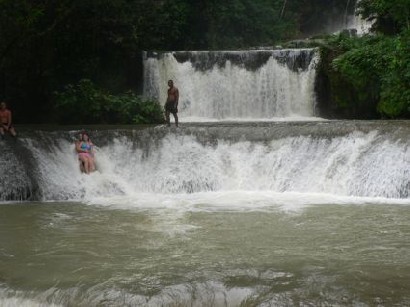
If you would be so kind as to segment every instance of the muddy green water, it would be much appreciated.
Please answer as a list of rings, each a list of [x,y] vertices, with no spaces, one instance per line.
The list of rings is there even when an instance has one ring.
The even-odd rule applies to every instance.
[[[311,206],[290,212],[274,206],[263,210],[201,210],[201,206],[188,210],[177,211],[172,208],[133,209],[129,210],[80,204],[48,203],[0,204],[0,306],[268,306],[410,306],[410,207],[405,205],[329,205]]]

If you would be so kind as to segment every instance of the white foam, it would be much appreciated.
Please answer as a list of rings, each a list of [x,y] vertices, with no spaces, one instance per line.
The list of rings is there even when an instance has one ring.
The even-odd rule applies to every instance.
[[[213,118],[201,117],[183,117],[182,122],[182,126],[184,122],[193,123],[216,122],[292,122],[315,121],[328,121],[328,120],[320,117],[316,117],[312,116],[311,117],[299,116],[290,116],[286,117],[281,117],[259,118],[241,117],[231,118],[228,117],[221,120]],[[172,120],[172,115],[171,118]]]
[[[169,134],[145,148],[136,146],[133,140],[125,138],[114,139],[113,143],[99,149],[96,155],[99,171],[90,175],[80,174],[78,161],[73,151],[73,145],[62,139],[52,151],[30,141],[28,145],[38,161],[39,180],[44,201],[92,201],[99,199],[125,200],[144,197],[144,195],[199,195],[210,192],[230,193],[236,191],[247,193],[274,193],[275,197],[297,193],[298,198],[308,195],[336,195],[334,200],[323,197],[331,203],[339,197],[404,198],[408,188],[410,169],[410,148],[404,144],[380,138],[379,134],[374,131],[369,133],[356,132],[347,136],[330,138],[313,138],[308,136],[290,137],[264,142],[255,142],[241,141],[234,143],[228,141],[218,140],[217,146],[203,145],[192,135]],[[176,201],[180,205],[185,200],[172,197],[171,201]],[[295,205],[300,200],[286,199]]]
[[[22,298],[16,297],[12,297],[10,298],[0,298],[0,306],[5,307],[55,307],[64,306],[62,305],[50,304],[42,302],[36,302],[35,300]]]
[[[151,296],[147,296],[128,292],[124,290],[113,288],[106,288],[106,284],[98,284],[88,289],[76,288],[61,289],[53,288],[47,290],[43,293],[36,294],[19,292],[15,295],[8,298],[0,298],[0,306],[9,307],[47,307],[70,306],[78,304],[82,306],[98,306],[102,305],[117,306],[117,305],[154,307],[155,306],[172,306],[176,305],[187,306],[202,306],[212,304],[214,306],[238,306],[256,290],[244,287],[227,287],[222,282],[216,281],[207,281],[205,282],[197,282],[190,284],[178,284],[164,287],[157,293]],[[45,303],[48,300],[63,302],[62,304]],[[34,299],[19,297],[24,295],[39,297]]]
[[[370,204],[375,205],[410,205],[410,199],[395,199],[376,197],[358,197],[340,196],[328,194],[310,193],[297,193],[293,192],[279,193],[268,191],[226,191],[224,192],[205,192],[189,194],[167,194],[137,193],[133,196],[115,197],[111,197],[107,198],[99,197],[89,200],[89,204],[94,205],[136,210],[140,211],[151,210],[165,210],[174,214],[178,214],[188,212],[219,212],[223,211],[236,212],[266,212],[274,210],[279,210],[287,212],[296,212],[312,206],[325,205],[366,205]]]

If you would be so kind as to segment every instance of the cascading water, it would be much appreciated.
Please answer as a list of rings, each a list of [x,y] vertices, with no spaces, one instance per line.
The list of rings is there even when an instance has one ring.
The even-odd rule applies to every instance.
[[[166,101],[167,85],[167,80],[173,79],[180,92],[179,112],[181,117],[186,121],[221,120],[231,119],[240,120],[252,120],[297,117],[314,117],[315,98],[314,87],[315,77],[316,51],[312,49],[301,49],[299,50],[265,50],[243,51],[207,51],[173,52],[155,54],[147,52],[144,56],[144,95],[158,100],[162,103]]]
[[[356,2],[354,14],[348,18],[348,23],[347,28],[355,29],[357,34],[359,36],[370,33],[371,28],[373,23],[363,19],[358,10],[358,3],[361,1],[359,0]]]
[[[98,172],[89,176],[80,174],[70,134],[66,132],[57,133],[38,132],[27,139],[22,137],[19,143],[32,157],[36,169],[27,175],[16,172],[13,180],[3,182],[1,193],[2,199],[25,199],[28,190],[32,189],[28,178],[33,178],[38,187],[37,199],[49,201],[71,200],[76,201],[92,201],[96,199],[119,197],[135,199],[142,193],[165,194],[242,191],[267,191],[275,193],[299,193],[362,197],[409,198],[410,154],[408,143],[408,129],[405,125],[396,131],[393,125],[388,129],[364,124],[361,128],[344,122],[332,123],[312,123],[307,124],[273,123],[218,125],[191,125],[173,132],[163,127],[149,128],[136,131],[105,131],[95,132],[94,142],[100,145],[97,154]],[[9,167],[18,169],[20,162],[11,160],[1,166],[3,174]]]

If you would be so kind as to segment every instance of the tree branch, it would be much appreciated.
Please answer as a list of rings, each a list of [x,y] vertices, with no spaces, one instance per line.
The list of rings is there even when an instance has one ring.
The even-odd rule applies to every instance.
[[[280,17],[280,19],[282,19],[284,14],[287,2],[287,0],[284,0],[284,1],[281,12]]]

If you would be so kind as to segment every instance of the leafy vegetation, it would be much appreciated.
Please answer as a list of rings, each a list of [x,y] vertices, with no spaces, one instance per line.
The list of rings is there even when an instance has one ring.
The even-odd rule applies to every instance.
[[[333,96],[332,98],[339,112],[347,111],[348,117],[356,117],[375,118],[379,116],[389,118],[410,118],[410,42],[409,17],[410,3],[406,1],[362,0],[360,4],[361,10],[365,16],[374,22],[373,27],[375,34],[362,37],[349,37],[343,34],[335,36],[328,40],[326,46],[322,48],[322,57],[326,63],[331,63],[322,69],[329,79],[329,86]]]
[[[127,92],[117,95],[113,95],[101,89],[97,88],[93,82],[87,79],[81,79],[78,84],[72,85],[67,85],[63,92],[55,92],[56,106],[56,113],[58,116],[59,122],[63,123],[86,124],[94,124],[98,123],[107,124],[121,123],[126,124],[136,124],[159,123],[163,123],[162,108],[157,102],[143,99],[132,92]]]
[[[410,4],[408,0],[361,0],[358,4],[360,14],[365,18],[373,22],[373,28],[378,32],[386,34],[396,34],[401,32],[410,30]]]

